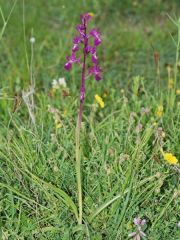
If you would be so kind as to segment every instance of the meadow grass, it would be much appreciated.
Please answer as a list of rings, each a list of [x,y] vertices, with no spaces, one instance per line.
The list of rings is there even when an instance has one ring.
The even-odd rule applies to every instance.
[[[4,240],[46,239],[53,240],[84,239],[101,240],[128,240],[128,234],[134,231],[133,219],[138,216],[147,220],[144,230],[149,240],[180,240],[179,220],[179,166],[170,165],[164,160],[160,149],[171,153],[180,159],[180,95],[174,93],[174,65],[175,67],[176,89],[180,89],[178,72],[179,68],[178,50],[173,41],[178,42],[178,29],[170,18],[175,19],[180,9],[179,1],[123,1],[111,0],[89,1],[37,0],[26,1],[0,0],[1,14],[0,25],[0,95],[0,237]],[[65,57],[69,52],[72,37],[75,33],[74,27],[79,20],[79,14],[89,11],[95,13],[94,24],[102,31],[103,43],[98,52],[103,73],[103,80],[98,83],[91,78],[87,80],[87,94],[85,103],[81,136],[81,147],[83,184],[83,225],[78,226],[77,190],[75,164],[75,138],[76,120],[79,104],[80,69],[74,67],[72,72],[67,74],[64,69]],[[36,83],[33,98],[35,108],[28,111],[27,104],[22,97],[22,91],[26,92],[32,81]],[[52,80],[65,76],[67,88],[52,89]],[[105,108],[100,108],[93,97],[96,93],[105,101]],[[160,57],[158,77],[154,57],[155,50]],[[35,117],[34,125],[30,114],[31,110]],[[35,44],[30,43],[30,37],[35,37]],[[160,76],[160,86],[158,87],[158,78]]]

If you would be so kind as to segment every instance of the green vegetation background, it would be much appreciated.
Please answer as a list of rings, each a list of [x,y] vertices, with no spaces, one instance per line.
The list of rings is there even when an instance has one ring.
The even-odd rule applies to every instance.
[[[75,0],[24,0],[24,9],[22,0],[17,1],[0,42],[0,218],[1,236],[3,240],[28,239],[51,239],[90,239],[99,240],[128,239],[128,233],[134,230],[133,221],[134,217],[139,216],[147,219],[146,229],[147,239],[154,240],[180,240],[179,230],[177,226],[179,220],[178,193],[178,171],[165,163],[154,141],[156,134],[157,127],[152,127],[155,122],[166,134],[164,148],[180,157],[180,130],[178,98],[174,109],[167,109],[168,86],[167,65],[173,66],[175,62],[175,54],[176,50],[170,35],[177,39],[177,30],[167,15],[180,17],[180,1],[150,0],[152,1],[90,0],[79,1]],[[66,56],[70,53],[72,42],[72,37],[76,35],[75,27],[79,20],[79,14],[92,11],[95,15],[90,26],[96,26],[102,33],[103,44],[98,49],[100,64],[103,70],[103,80],[98,83],[90,78],[87,82],[87,95],[85,104],[83,138],[82,136],[84,211],[87,225],[84,231],[78,231],[76,221],[69,209],[62,203],[61,198],[48,184],[52,183],[57,187],[63,189],[76,202],[76,182],[74,165],[75,159],[74,139],[78,101],[80,70],[77,65],[69,75],[63,68]],[[27,66],[32,56],[30,41],[31,36],[35,36],[34,55],[32,64],[36,85],[35,101],[36,107],[36,128],[32,128],[26,106],[21,98],[21,91],[27,89],[30,83],[30,74]],[[60,91],[51,97],[50,93],[52,80],[61,77],[66,77],[69,97],[64,97],[64,92]],[[90,223],[88,218],[96,208],[118,194],[122,197],[104,210]],[[153,57],[154,50],[160,54],[161,84],[161,93],[159,98],[156,80],[156,70]],[[53,114],[48,112],[48,105],[57,109],[63,126],[59,129],[55,128]],[[14,0],[0,0],[0,5],[6,18],[13,6]],[[95,111],[91,110],[95,94],[102,96],[105,102],[105,108],[101,109],[95,106]],[[140,122],[143,128],[140,147],[136,142],[137,127]],[[157,118],[155,114],[158,105],[164,105],[165,111],[162,119]],[[140,92],[136,96],[134,76],[141,76],[138,85]],[[150,108],[151,112],[148,116],[141,116],[142,107]],[[130,117],[133,111],[136,115],[132,123]],[[3,21],[0,17],[0,29],[3,28]],[[39,178],[45,180],[47,184],[43,183]]]

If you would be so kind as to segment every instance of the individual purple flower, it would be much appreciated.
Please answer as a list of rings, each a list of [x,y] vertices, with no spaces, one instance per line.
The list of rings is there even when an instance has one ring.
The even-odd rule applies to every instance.
[[[98,63],[98,59],[96,53],[92,54],[92,59],[91,57],[92,63],[97,64]]]
[[[83,41],[81,36],[75,36],[73,39],[73,43],[76,44],[78,44],[82,42]]]
[[[96,53],[96,47],[88,45],[86,49],[86,53],[88,54],[89,53],[93,54]]]
[[[138,217],[136,217],[136,219],[135,217],[133,221],[135,225],[140,225],[141,221],[142,220]]]
[[[82,25],[77,25],[76,28],[80,35],[80,37],[84,37],[85,35],[85,31],[84,33],[85,27]]]
[[[102,79],[101,74],[96,74],[95,77],[96,81],[100,81]]]
[[[90,31],[90,35],[94,37],[94,38],[98,38],[101,34],[101,32],[99,32],[94,28]]]
[[[70,71],[72,67],[72,64],[69,62],[67,62],[64,66],[64,68],[68,71]]]
[[[82,37],[81,36],[77,36],[73,38],[73,45],[72,52],[75,52],[79,50],[79,45],[82,41]]]
[[[71,56],[67,56],[67,60],[72,63],[76,62],[80,62],[80,58],[77,58],[75,54],[76,53],[72,53],[72,55]]]
[[[90,31],[90,35],[94,38],[94,45],[96,46],[101,44],[101,39],[100,38],[101,32],[99,32],[94,28]]]
[[[95,66],[89,68],[88,71],[91,76],[92,74],[95,75],[95,79],[98,81],[101,80],[101,70],[97,65],[93,65]]]
[[[134,219],[134,223],[135,225],[139,225],[143,226],[146,222],[146,220],[144,219],[142,219],[138,217],[137,217],[135,218]]]
[[[92,16],[91,14],[87,13],[83,14],[80,16],[81,22],[82,20],[83,25],[87,26],[88,22],[91,20]]]
[[[68,61],[64,66],[67,71],[70,71],[72,66],[72,63],[78,62],[79,64],[80,60],[80,59],[76,57],[75,53],[71,53],[73,54],[71,56],[67,56],[67,59]]]
[[[99,38],[95,38],[94,42],[94,46],[95,44],[96,46],[101,44],[101,39]]]
[[[79,49],[79,48],[78,44],[74,44],[72,50],[74,52],[78,51]]]

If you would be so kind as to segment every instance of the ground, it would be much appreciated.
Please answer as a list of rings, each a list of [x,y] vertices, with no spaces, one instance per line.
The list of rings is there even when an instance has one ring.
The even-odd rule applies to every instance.
[[[136,230],[136,226],[133,222],[136,217],[147,220],[142,229],[148,240],[180,240],[179,215],[179,165],[170,164],[165,157],[167,152],[180,159],[180,87],[178,51],[174,41],[178,42],[178,26],[172,21],[179,17],[180,7],[179,0],[169,1],[157,0],[145,1],[92,0],[70,1],[56,0],[47,1],[39,0],[24,1],[16,0],[0,0],[1,13],[0,26],[0,104],[0,233],[3,240],[60,239],[124,240],[129,239],[128,235]],[[79,105],[79,92],[81,69],[79,65],[74,65],[71,72],[66,72],[64,68],[66,56],[70,54],[73,38],[77,33],[75,28],[79,21],[79,14],[91,11],[94,15],[89,27],[95,27],[102,32],[102,43],[98,48],[99,63],[102,69],[102,80],[98,82],[91,77],[86,80],[86,93],[81,134],[81,152],[83,181],[83,225],[77,225],[77,191],[75,161],[75,136],[76,122]],[[33,108],[29,104],[26,96],[30,85],[35,82],[34,103]],[[55,90],[52,86],[53,79],[65,78],[67,87],[59,86]],[[102,97],[105,105],[102,109],[95,99],[96,94]]]

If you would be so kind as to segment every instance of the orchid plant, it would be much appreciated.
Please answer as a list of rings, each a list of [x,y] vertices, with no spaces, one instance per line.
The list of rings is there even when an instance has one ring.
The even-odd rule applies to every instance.
[[[80,133],[82,118],[83,108],[85,97],[86,88],[85,87],[85,83],[88,76],[94,75],[96,81],[101,80],[101,70],[98,64],[97,50],[97,46],[101,44],[101,33],[94,28],[88,32],[88,24],[91,19],[93,15],[92,13],[85,13],[80,16],[81,24],[77,25],[76,29],[78,32],[78,36],[73,37],[73,45],[71,55],[67,57],[67,61],[64,66],[67,71],[71,71],[73,63],[79,63],[82,69],[80,89],[80,104],[78,116],[77,120],[76,135],[76,170],[77,180],[78,194],[79,216],[79,224],[82,224],[83,207],[82,196],[82,186],[81,167],[80,144]],[[90,54],[92,65],[87,69],[87,58]],[[77,54],[80,49],[80,44],[82,47],[83,58],[78,57]],[[93,44],[90,43],[91,39],[93,40]]]

